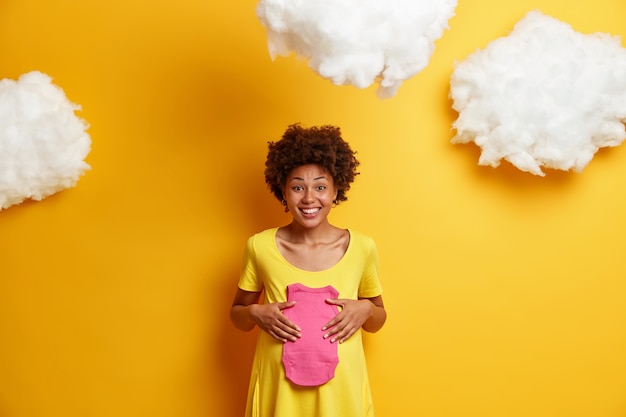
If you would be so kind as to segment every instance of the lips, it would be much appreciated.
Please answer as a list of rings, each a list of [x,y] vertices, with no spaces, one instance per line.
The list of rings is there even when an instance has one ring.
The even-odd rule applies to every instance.
[[[320,211],[320,208],[318,207],[314,208],[300,208],[300,210],[303,214],[308,215],[313,215]]]

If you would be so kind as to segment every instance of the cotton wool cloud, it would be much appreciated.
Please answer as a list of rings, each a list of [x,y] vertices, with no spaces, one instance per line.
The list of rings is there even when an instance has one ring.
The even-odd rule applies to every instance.
[[[40,200],[64,189],[72,187],[76,184],[80,176],[91,167],[84,161],[90,150],[91,140],[86,131],[88,127],[86,122],[76,116],[75,112],[81,107],[70,102],[61,88],[53,84],[50,76],[37,71],[33,71],[23,75],[16,81],[11,79],[0,79],[0,211],[27,199]]]
[[[293,53],[307,60],[310,67],[319,75],[338,85],[352,85],[362,89],[378,82],[377,94],[381,98],[392,98],[403,82],[421,71],[427,66],[435,48],[435,41],[440,38],[448,27],[448,20],[454,16],[457,0],[284,0],[261,0],[256,7],[257,15],[266,29],[270,56],[274,59],[278,56],[288,56]]]
[[[617,146],[626,138],[624,123],[626,119],[626,51],[621,45],[621,38],[604,33],[584,34],[574,31],[570,25],[537,11],[531,11],[515,25],[513,31],[507,36],[494,41],[456,65],[450,80],[450,97],[459,116],[452,126],[457,130],[452,142],[457,144],[474,143],[482,149],[478,164],[497,167],[503,159],[521,170],[544,177],[543,168],[579,172],[587,166],[599,148]]]

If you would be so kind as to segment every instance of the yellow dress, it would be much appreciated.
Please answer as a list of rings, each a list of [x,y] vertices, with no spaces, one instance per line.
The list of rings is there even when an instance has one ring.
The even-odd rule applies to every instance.
[[[282,359],[283,344],[260,330],[253,362],[245,417],[370,417],[374,415],[362,340],[361,329],[352,336],[338,347],[339,362],[333,379],[319,387],[300,387],[286,379]],[[242,290],[257,292],[264,290],[264,303],[286,302],[286,286],[297,282],[314,289],[331,285],[339,291],[339,298],[355,299],[359,297],[371,298],[382,294],[378,276],[378,256],[374,240],[350,229],[350,242],[342,259],[335,265],[327,270],[313,272],[299,269],[286,261],[276,246],[276,233],[279,228],[272,228],[250,237],[245,250],[239,286]]]

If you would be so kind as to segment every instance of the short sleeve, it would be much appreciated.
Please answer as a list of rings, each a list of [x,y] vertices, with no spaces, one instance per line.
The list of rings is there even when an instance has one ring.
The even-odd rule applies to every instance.
[[[358,292],[359,297],[364,298],[372,298],[382,294],[382,287],[380,283],[378,270],[379,268],[379,261],[377,249],[374,240],[370,238],[367,238],[365,257],[365,262],[362,276]]]
[[[244,251],[238,287],[243,290],[253,292],[259,292],[263,290],[263,284],[260,279],[254,242],[255,240],[255,236],[251,236],[248,240]]]

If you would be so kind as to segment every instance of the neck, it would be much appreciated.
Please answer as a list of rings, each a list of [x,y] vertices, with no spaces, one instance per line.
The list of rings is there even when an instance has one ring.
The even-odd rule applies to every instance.
[[[292,241],[316,243],[327,241],[337,229],[336,227],[327,222],[319,225],[313,228],[306,228],[296,222],[292,222],[287,226],[283,227]]]

